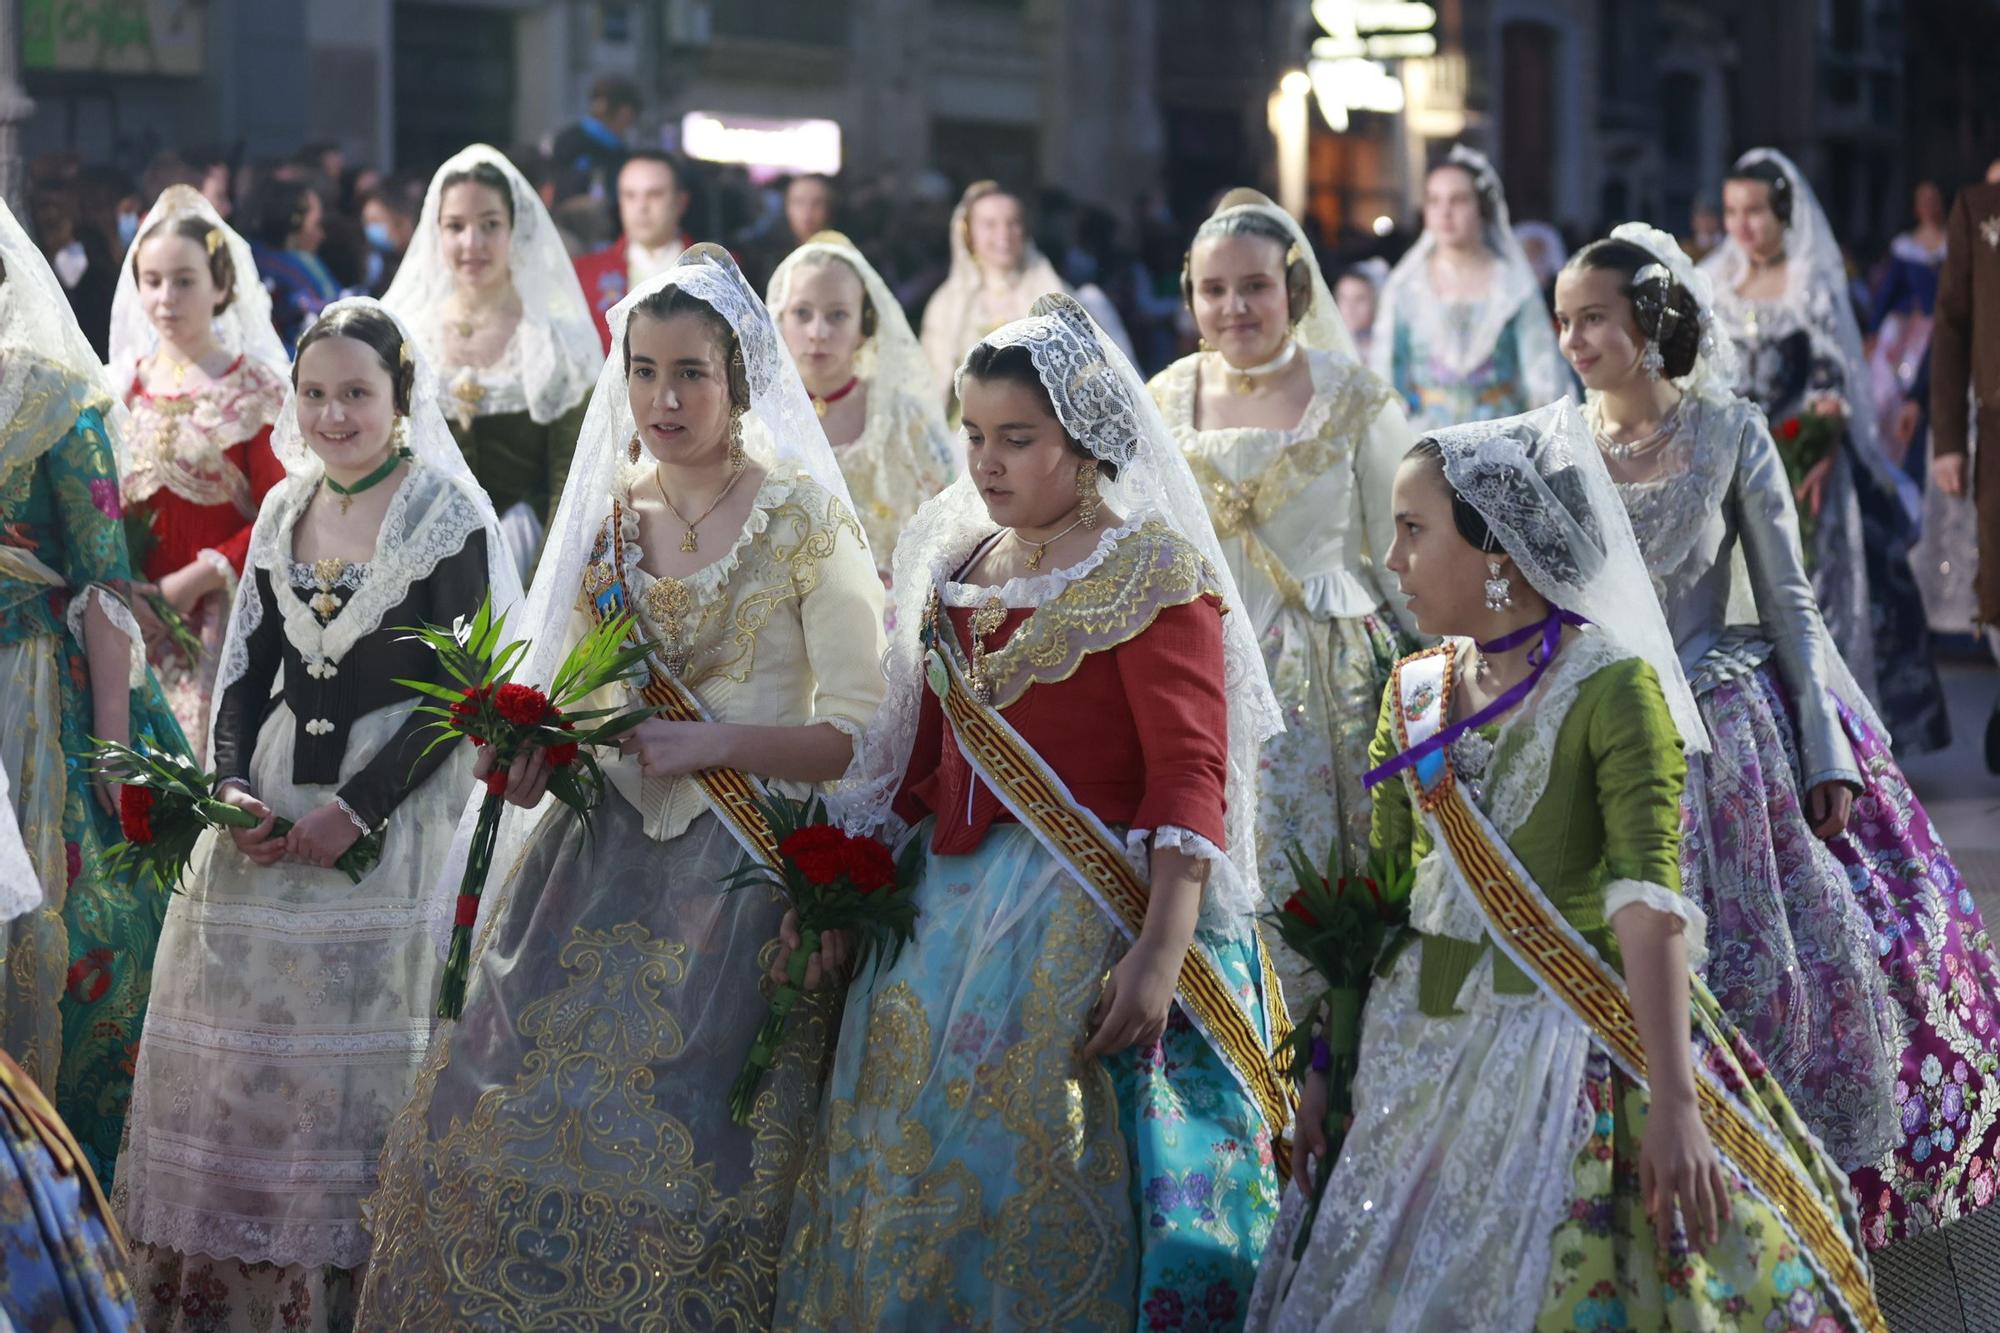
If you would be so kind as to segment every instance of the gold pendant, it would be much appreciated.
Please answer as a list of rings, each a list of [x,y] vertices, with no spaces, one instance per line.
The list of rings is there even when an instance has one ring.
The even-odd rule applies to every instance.
[[[829,402],[825,399],[815,396],[812,399],[815,412],[818,417],[823,419],[827,416],[829,409]]]
[[[323,620],[331,618],[340,608],[341,603],[327,590],[314,595],[309,604],[312,610]]]
[[[1044,552],[1047,547],[1036,544],[1026,566],[1031,573],[1040,569]]]
[[[1238,373],[1231,382],[1233,392],[1240,396],[1246,396],[1254,390],[1254,380],[1249,374]]]
[[[698,541],[695,528],[690,526],[680,544],[680,550],[685,553],[692,553],[698,551]]]
[[[348,494],[339,494],[339,504],[342,515],[346,515],[351,508],[352,500],[352,495]]]

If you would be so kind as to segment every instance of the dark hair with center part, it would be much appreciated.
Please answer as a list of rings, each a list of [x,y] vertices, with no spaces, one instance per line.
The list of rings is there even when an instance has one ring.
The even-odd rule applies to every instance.
[[[1570,260],[1565,268],[1578,271],[1608,271],[1620,276],[1620,291],[1632,303],[1635,323],[1644,338],[1659,345],[1665,377],[1678,380],[1692,372],[1698,357],[1700,340],[1700,309],[1690,292],[1647,249],[1620,239],[1601,239],[1590,244]],[[1638,274],[1651,265],[1664,270],[1644,282],[1636,281]]]
[[[219,316],[228,309],[234,298],[234,271],[221,230],[198,214],[185,213],[161,219],[139,236],[132,249],[131,263],[136,281],[139,250],[150,240],[163,236],[173,236],[191,241],[203,251],[211,278],[220,293],[210,315]],[[215,238],[212,248],[209,239],[212,234]]]
[[[1790,179],[1778,164],[1769,160],[1761,159],[1754,162],[1739,164],[1730,171],[1727,180],[1759,182],[1768,187],[1769,205],[1774,215],[1782,226],[1789,228],[1793,218],[1793,192]]]
[[[507,176],[492,163],[481,161],[463,169],[453,171],[440,180],[438,194],[441,215],[445,193],[457,185],[471,183],[486,187],[497,193],[511,228],[516,222],[511,184]]]
[[[1094,462],[1100,474],[1108,479],[1116,479],[1117,465],[1097,458],[1079,443],[1062,424],[1027,346],[1018,343],[999,346],[981,342],[967,354],[961,378],[975,378],[987,383],[1012,383],[1032,390],[1062,430],[1066,448],[1079,459]]]
[[[1192,253],[1194,248],[1204,241],[1240,236],[1255,237],[1278,245],[1279,266],[1286,291],[1289,322],[1295,326],[1310,310],[1313,296],[1310,262],[1303,254],[1291,256],[1296,240],[1283,224],[1264,214],[1246,211],[1234,211],[1225,216],[1214,216],[1201,224],[1191,241],[1183,263],[1181,289],[1184,305],[1193,309]],[[1231,208],[1233,193],[1223,200],[1223,209]]]
[[[658,289],[634,305],[627,320],[621,345],[625,375],[629,378],[631,369],[631,324],[642,316],[661,322],[680,316],[690,316],[700,320],[716,341],[721,360],[726,369],[725,376],[732,407],[739,411],[747,411],[751,404],[748,374],[734,331],[724,317],[705,301],[670,283]]]
[[[366,306],[345,308],[320,317],[300,339],[292,369],[292,380],[295,390],[298,382],[298,369],[309,346],[329,338],[344,337],[362,343],[370,348],[391,380],[393,405],[398,416],[410,413],[415,373],[414,362],[404,360],[404,340],[395,320],[382,310]]]
[[[1426,174],[1426,180],[1440,172],[1448,170],[1460,172],[1465,176],[1473,192],[1482,223],[1489,226],[1496,222],[1498,215],[1498,203],[1481,185],[1479,174],[1467,163],[1448,159],[1431,166]]]

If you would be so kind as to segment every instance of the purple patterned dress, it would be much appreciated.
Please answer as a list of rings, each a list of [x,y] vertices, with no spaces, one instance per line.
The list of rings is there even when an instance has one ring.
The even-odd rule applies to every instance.
[[[2000,972],[1982,921],[1947,851],[1890,752],[1886,733],[1828,638],[1804,570],[1791,490],[1761,412],[1745,400],[1688,397],[1649,479],[1620,487],[1712,739],[1710,754],[1692,756],[1684,804],[1683,876],[1686,889],[1710,915],[1707,983],[1789,1092],[1802,1117],[1850,1173],[1871,1249],[1934,1228],[1987,1203],[1994,1193],[2000,1098]],[[1812,834],[1806,809],[1812,787],[1829,780],[1845,781],[1857,794],[1847,830],[1830,840]]]

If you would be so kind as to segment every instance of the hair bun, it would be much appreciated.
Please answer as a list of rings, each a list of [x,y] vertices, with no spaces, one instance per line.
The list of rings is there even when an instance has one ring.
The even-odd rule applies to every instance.
[[[1247,187],[1236,187],[1231,189],[1221,197],[1216,207],[1217,212],[1230,208],[1251,206],[1277,208],[1275,202],[1261,191]]]

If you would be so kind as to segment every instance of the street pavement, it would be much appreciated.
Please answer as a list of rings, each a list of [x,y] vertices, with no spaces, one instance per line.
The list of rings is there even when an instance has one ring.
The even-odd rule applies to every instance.
[[[2000,672],[1982,663],[1947,663],[1944,673],[1955,741],[1948,751],[1907,760],[1903,766],[1973,894],[1990,931],[2000,932],[2000,778],[1986,772],[1982,752],[1984,728],[2000,687]],[[1937,1231],[1893,1246],[1873,1256],[1878,1294],[1892,1333],[2000,1333],[2000,1204]]]

